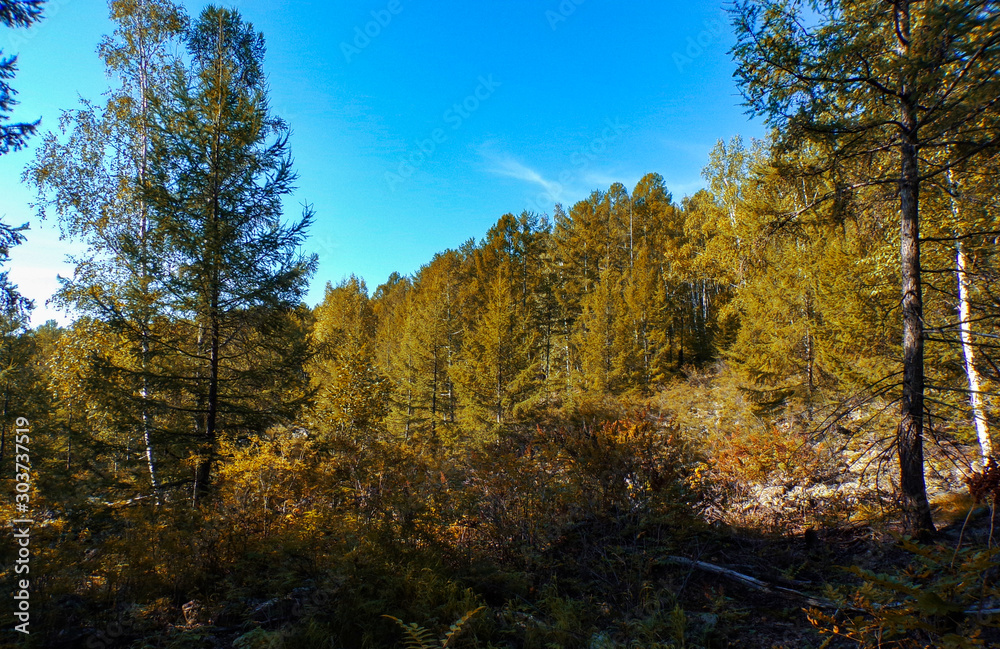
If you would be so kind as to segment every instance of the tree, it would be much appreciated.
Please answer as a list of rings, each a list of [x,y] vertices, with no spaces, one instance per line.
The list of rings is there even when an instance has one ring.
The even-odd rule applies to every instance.
[[[374,359],[376,335],[376,320],[364,281],[352,276],[335,287],[328,283],[324,300],[315,310],[315,322],[312,333],[318,352],[308,365],[316,392],[313,418],[322,428],[320,435],[327,438],[345,434],[353,436],[373,435],[379,431],[387,414],[389,383],[376,369]]]
[[[488,277],[483,290],[484,302],[475,321],[464,331],[463,358],[454,373],[463,405],[463,415],[472,430],[486,428],[492,433],[522,417],[532,407],[537,396],[537,386],[540,363],[534,353],[537,332],[529,328],[527,315],[519,308],[515,293],[511,286],[514,271],[509,263],[504,263]]]
[[[375,292],[372,299],[372,308],[375,315],[377,326],[375,338],[375,362],[378,369],[392,384],[389,396],[390,406],[387,421],[388,427],[399,436],[408,439],[413,418],[413,385],[415,378],[414,364],[405,343],[410,332],[410,314],[413,300],[413,286],[411,280],[394,272]]]
[[[542,262],[541,241],[548,229],[533,214],[525,213],[519,217],[509,214],[503,215],[488,232],[485,239],[471,256],[471,269],[467,280],[461,360],[451,373],[456,382],[465,420],[474,426],[487,426],[494,430],[519,419],[539,402],[543,354],[539,295]]]
[[[781,132],[781,145],[791,151],[804,139],[819,146],[823,163],[809,165],[803,172],[814,175],[824,168],[835,172],[835,189],[817,200],[834,200],[848,193],[870,192],[876,218],[886,217],[881,207],[894,204],[899,211],[902,304],[903,373],[897,443],[905,521],[911,531],[933,531],[923,472],[923,437],[925,413],[923,302],[920,262],[920,189],[927,179],[945,172],[952,163],[974,157],[997,142],[996,105],[1000,81],[995,73],[1000,59],[1000,12],[991,0],[948,3],[908,1],[876,2],[741,0],[733,9],[738,42],[733,50],[746,103],[754,114],[763,115]],[[931,153],[946,149],[961,151],[947,162],[933,161]],[[779,216],[775,221],[787,223],[803,212],[802,208]]]
[[[16,286],[9,279],[9,270],[2,270],[0,274],[0,312],[6,317],[16,320],[23,320],[26,315],[33,307],[33,302],[20,294]],[[17,227],[12,227],[0,222],[0,267],[4,266],[10,259],[10,249],[22,243],[24,239],[23,231],[27,229],[27,224]]]
[[[5,56],[0,48],[0,155],[19,150],[26,146],[27,138],[35,133],[39,122],[6,124],[9,119],[4,113],[10,113],[17,103],[13,96],[17,93],[9,84],[9,80],[13,79],[17,69],[17,56]],[[42,5],[45,0],[1,0],[0,5],[0,24],[10,28],[28,27],[41,19]],[[16,286],[10,283],[7,270],[0,273],[0,311],[13,315],[16,319],[32,307],[32,303],[18,293]],[[0,222],[0,265],[5,264],[9,259],[10,248],[20,244],[25,239],[21,232],[27,229],[27,223],[16,228]]]
[[[401,351],[405,356],[408,369],[405,384],[410,423],[419,432],[427,434],[431,440],[440,441],[444,428],[456,421],[457,396],[452,375],[461,345],[463,328],[461,303],[463,259],[454,249],[437,255],[430,263],[420,269],[415,280],[407,315],[406,328],[401,342]]]
[[[59,133],[47,133],[34,161],[25,170],[24,179],[36,186],[39,195],[35,205],[42,219],[50,209],[59,219],[63,233],[86,243],[87,253],[75,259],[74,277],[64,281],[56,300],[89,319],[94,337],[112,336],[117,342],[110,347],[96,347],[90,359],[94,375],[106,377],[93,386],[99,392],[120,395],[116,415],[122,426],[138,431],[145,449],[145,459],[153,491],[158,497],[160,491],[153,432],[166,423],[157,419],[157,410],[164,410],[164,390],[171,376],[158,360],[167,350],[158,338],[156,321],[166,316],[161,304],[164,252],[163,230],[151,216],[143,194],[148,183],[153,125],[152,106],[166,94],[170,77],[181,63],[174,53],[188,20],[182,8],[166,0],[115,0],[109,4],[116,31],[102,40],[98,50],[109,74],[120,80],[120,86],[109,91],[102,107],[85,100],[80,109],[63,112]]]
[[[931,296],[937,297],[937,311],[924,318],[928,324],[929,340],[946,344],[935,346],[938,357],[935,364],[944,370],[931,379],[941,393],[939,398],[960,412],[970,411],[971,428],[975,430],[983,464],[988,463],[994,455],[991,433],[991,371],[995,375],[992,338],[1000,314],[990,288],[996,280],[997,203],[996,156],[989,159],[977,161],[975,168],[952,168],[944,177],[936,178],[923,204],[941,215],[927,237],[927,264],[932,270],[928,284]]]
[[[40,120],[30,123],[21,123],[5,124],[9,119],[4,113],[10,113],[17,103],[13,96],[17,93],[8,83],[15,75],[17,68],[17,55],[3,57],[3,50],[0,50],[0,155],[26,147],[28,137],[35,133]],[[41,20],[42,6],[45,0],[2,0],[0,4],[0,24],[10,28],[26,28]]]
[[[890,273],[876,263],[891,254],[892,234],[859,217],[849,206],[830,201],[812,207],[781,228],[773,228],[774,215],[796,210],[830,188],[828,173],[805,178],[782,174],[785,167],[766,142],[757,142],[747,151],[736,141],[729,148],[719,143],[704,174],[719,198],[689,224],[712,238],[709,245],[701,246],[696,266],[709,269],[731,285],[724,315],[736,325],[732,338],[720,347],[720,354],[749,381],[748,391],[761,411],[797,403],[811,423],[816,410],[839,402],[826,397],[864,390],[894,374],[891,355],[898,352],[881,323],[891,318],[897,288]]]
[[[150,157],[149,179],[143,197],[163,231],[169,273],[164,278],[164,302],[175,320],[180,334],[174,343],[188,360],[187,386],[200,440],[195,472],[195,500],[208,490],[220,427],[228,426],[233,432],[253,430],[297,409],[306,395],[291,386],[300,383],[304,346],[286,351],[270,342],[294,337],[297,320],[293,314],[317,265],[316,256],[303,256],[299,250],[314,216],[307,206],[300,219],[288,225],[282,221],[282,198],[293,192],[295,177],[288,148],[288,126],[269,112],[263,63],[265,39],[235,11],[209,6],[187,33],[190,69],[176,71],[171,84],[172,96],[156,105],[156,130]]]

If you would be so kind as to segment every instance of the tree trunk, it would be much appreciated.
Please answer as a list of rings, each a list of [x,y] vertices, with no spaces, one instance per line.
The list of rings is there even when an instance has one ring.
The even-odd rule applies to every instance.
[[[975,364],[975,350],[970,329],[971,311],[969,302],[970,282],[968,275],[968,260],[960,240],[957,245],[957,277],[959,300],[960,329],[965,369],[970,392],[970,403],[984,466],[993,455],[993,451],[990,431],[985,415],[985,410],[980,387],[980,376]]]
[[[902,311],[903,321],[903,377],[901,415],[897,436],[897,446],[900,469],[900,483],[904,512],[904,523],[911,532],[922,534],[934,531],[925,485],[923,449],[924,393],[924,337],[923,330],[919,222],[919,186],[915,108],[908,97],[903,100],[903,143],[901,149],[901,164],[902,170],[900,186],[901,228]]]
[[[195,504],[209,492],[211,477],[217,434],[217,424],[219,405],[220,333],[218,317],[214,316],[211,323],[210,356],[210,370],[205,430],[200,457],[197,467],[195,499]],[[213,311],[217,310],[217,296],[213,296]]]
[[[149,318],[143,312],[141,325],[142,382],[141,392],[142,408],[142,431],[148,470],[156,503],[161,504],[161,490],[157,474],[150,421],[148,380],[150,347]],[[139,167],[139,183],[140,189],[145,191],[149,156],[149,97],[150,93],[149,80],[149,57],[137,18],[134,25],[139,36],[137,46],[139,58],[139,87],[141,98],[141,151]],[[149,222],[146,201],[142,198],[139,203],[140,215],[139,236],[142,252],[142,290],[146,293],[151,282],[147,264],[149,256],[148,245]],[[141,309],[145,312],[149,302],[141,304]]]
[[[900,179],[902,312],[903,322],[903,378],[900,421],[897,432],[897,446],[900,469],[900,484],[905,525],[910,532],[920,534],[932,533],[934,528],[926,492],[923,451],[924,393],[924,347],[920,254],[918,138],[917,102],[910,80],[903,74],[900,88],[901,128],[901,175]],[[910,2],[900,0],[896,3],[894,16],[900,57],[905,60],[910,56]]]
[[[149,411],[148,379],[149,345],[148,334],[144,328],[142,344],[142,368],[143,372],[141,392],[142,404],[142,419],[143,437],[148,470],[150,475],[152,489],[157,505],[162,504],[161,489],[156,468]]]
[[[968,268],[969,264],[961,239],[956,238],[956,268],[959,303],[958,308],[959,313],[961,338],[965,371],[970,392],[970,403],[984,466],[989,461],[993,453],[990,431],[985,415],[985,409],[981,393],[979,372],[976,367],[975,351],[971,331],[971,311],[969,297],[971,290],[971,281]],[[953,173],[949,169],[948,180],[952,190],[951,205],[952,215],[957,228],[960,217],[960,211],[958,201],[957,184],[954,180]]]
[[[432,439],[436,439],[437,398],[438,394],[439,348],[434,340],[432,343],[434,349],[432,358],[433,366],[432,392],[431,397],[431,435]]]
[[[221,269],[222,265],[221,252],[224,245],[222,227],[223,219],[221,197],[222,190],[221,171],[221,161],[224,97],[219,97],[215,103],[216,111],[213,126],[211,162],[212,179],[208,234],[208,248],[207,253],[210,257],[210,283],[208,288],[209,354],[209,374],[204,435],[195,477],[195,504],[209,492],[217,432],[217,421],[219,406],[219,381],[221,332],[220,325]],[[216,43],[217,52],[215,65],[217,89],[223,88],[223,54],[222,15],[220,14],[219,33]]]

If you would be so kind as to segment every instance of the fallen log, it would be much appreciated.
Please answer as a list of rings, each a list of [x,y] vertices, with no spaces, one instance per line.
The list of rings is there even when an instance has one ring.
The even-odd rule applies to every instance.
[[[724,567],[709,563],[675,556],[667,556],[663,558],[664,562],[687,566],[727,577],[755,590],[801,600],[810,605],[819,608],[838,610],[842,609],[853,610],[825,598],[815,597],[796,590],[768,583],[756,578]]]
[[[709,563],[675,556],[667,556],[662,558],[663,562],[687,566],[727,577],[755,590],[800,600],[813,607],[825,609],[840,610],[861,613],[870,613],[861,609],[842,605],[825,598],[813,596],[793,589],[771,584],[759,579],[724,567]],[[1000,614],[1000,608],[983,609],[973,608],[962,611],[965,616],[988,616]],[[883,608],[899,608],[903,604],[895,604]]]

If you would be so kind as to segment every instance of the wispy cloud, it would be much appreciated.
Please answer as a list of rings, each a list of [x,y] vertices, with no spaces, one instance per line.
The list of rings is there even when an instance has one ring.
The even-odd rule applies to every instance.
[[[597,165],[597,155],[587,155],[586,147],[567,156],[565,167],[554,174],[526,162],[510,152],[499,142],[492,140],[477,146],[477,152],[483,163],[483,170],[495,176],[519,180],[527,185],[526,201],[529,209],[547,212],[557,203],[565,205],[584,199],[594,190],[606,190],[614,183],[621,182],[630,193],[645,173],[635,169],[623,170],[617,165]],[[679,182],[666,178],[667,187],[676,200],[693,193],[702,187],[703,183],[696,177]]]
[[[566,189],[560,183],[555,180],[547,178],[540,172],[523,163],[511,154],[499,151],[496,143],[488,142],[479,147],[479,153],[486,164],[486,171],[497,176],[512,178],[533,184],[539,187],[556,201],[562,200]]]

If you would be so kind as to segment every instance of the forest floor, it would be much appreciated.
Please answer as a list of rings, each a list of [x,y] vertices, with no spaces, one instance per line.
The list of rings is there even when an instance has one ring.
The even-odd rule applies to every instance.
[[[975,623],[949,610],[933,610],[933,594],[958,596],[937,583],[939,576],[913,568],[918,552],[891,529],[860,525],[783,534],[762,534],[709,525],[696,529],[686,528],[682,539],[668,521],[638,530],[624,528],[610,520],[581,520],[521,568],[455,557],[434,569],[455,586],[450,596],[487,607],[458,634],[449,647],[583,647],[591,649],[618,647],[735,647],[751,649],[809,649],[821,647],[932,647],[920,641],[920,625],[953,627],[960,640],[942,646],[1000,647],[1000,630],[986,618]],[[396,612],[392,601],[407,594],[378,592],[398,577],[370,564],[351,573],[315,574],[302,586],[272,597],[237,597],[234,592],[203,607],[197,602],[162,606],[120,632],[85,627],[51,636],[47,647],[219,648],[250,649],[289,647],[346,647],[331,631],[344,621],[343,614],[328,614],[329,603],[362,596],[376,599],[370,611]],[[962,498],[937,507],[940,530],[928,547],[930,562],[954,560],[959,543],[968,551],[979,551],[996,542],[989,508],[976,508],[968,518],[960,517]],[[879,584],[862,587],[864,579],[849,566],[923,586],[921,593],[889,592],[882,601],[912,622],[895,641],[887,634],[885,644],[874,644],[870,620],[878,615]],[[451,620],[442,618],[403,621],[426,624],[431,633],[425,647],[438,646]],[[403,633],[394,629],[399,643],[384,645],[369,637],[369,646],[403,646]],[[818,621],[817,610],[833,617]],[[392,622],[384,620],[392,637]],[[994,609],[1000,602],[983,602]]]

